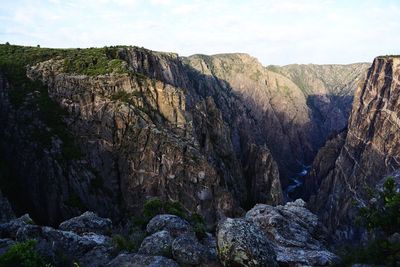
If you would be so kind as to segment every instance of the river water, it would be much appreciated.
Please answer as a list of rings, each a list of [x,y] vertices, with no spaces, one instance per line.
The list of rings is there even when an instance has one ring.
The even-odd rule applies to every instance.
[[[289,180],[289,185],[283,190],[284,196],[286,201],[292,201],[296,199],[293,199],[293,194],[294,194],[296,190],[300,189],[300,188],[304,183],[305,176],[307,175],[311,167],[312,166],[309,166],[303,165],[303,169],[293,177],[292,176]]]

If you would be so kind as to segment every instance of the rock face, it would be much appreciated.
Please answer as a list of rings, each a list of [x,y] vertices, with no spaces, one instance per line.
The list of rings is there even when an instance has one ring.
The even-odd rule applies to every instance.
[[[243,219],[234,219],[228,218],[224,221],[219,223],[217,230],[217,238],[218,252],[221,263],[225,266],[278,266],[274,249],[273,249],[267,236],[255,225]]]
[[[264,139],[274,158],[278,162],[282,185],[286,186],[289,177],[300,170],[303,164],[310,164],[319,149],[325,142],[328,137],[346,127],[353,96],[357,83],[365,75],[367,68],[371,65],[365,63],[346,65],[291,65],[280,67],[274,66],[264,67],[254,58],[246,54],[222,54],[213,56],[195,55],[184,59],[190,66],[204,74],[209,75],[227,83],[235,94],[239,96],[252,116],[259,122],[260,132],[258,133],[260,139]]]
[[[246,213],[246,219],[257,225],[268,237],[276,253],[279,264],[286,266],[326,266],[331,265],[337,261],[339,257],[327,250],[323,243],[324,238],[322,225],[318,222],[318,217],[305,208],[305,202],[299,199],[294,202],[289,202],[284,206],[273,207],[265,204],[259,204]]]
[[[347,129],[346,129],[334,137],[328,140],[324,146],[319,150],[317,156],[316,156],[312,165],[312,168],[305,180],[304,185],[301,190],[301,196],[304,200],[308,201],[312,195],[311,203],[312,202],[316,201],[313,199],[320,189],[320,186],[324,178],[327,177],[334,167],[336,159],[337,159],[346,139]]]
[[[336,232],[337,239],[345,239],[358,238],[353,223],[357,211],[356,206],[362,206],[366,198],[364,189],[368,186],[373,187],[384,176],[389,174],[400,167],[400,149],[399,142],[400,136],[399,132],[400,122],[399,118],[400,112],[399,105],[400,93],[400,57],[377,57],[368,73],[367,79],[357,88],[345,140],[337,142],[338,148],[330,149],[331,144],[327,143],[328,148],[323,149],[333,151],[328,157],[327,165],[320,169],[322,154],[314,164],[314,177],[320,177],[327,176],[322,181],[320,188],[316,196],[310,199],[310,205],[320,216],[331,232]],[[338,156],[334,157],[338,150]]]
[[[54,58],[29,67],[27,75],[35,82],[42,81],[47,90],[30,92],[22,97],[22,104],[17,107],[10,101],[14,88],[7,82],[6,75],[0,75],[0,118],[4,129],[1,133],[1,147],[15,180],[20,185],[19,194],[8,190],[16,199],[15,203],[24,201],[18,197],[23,195],[27,203],[21,209],[29,212],[38,222],[56,225],[61,221],[85,210],[95,210],[102,216],[117,218],[126,213],[139,213],[143,203],[147,198],[155,196],[183,203],[188,210],[202,214],[210,225],[215,222],[218,214],[235,215],[239,206],[247,206],[257,202],[275,204],[283,202],[278,167],[269,150],[259,121],[253,116],[227,82],[200,72],[185,64],[182,59],[173,54],[160,53],[134,47],[117,49],[118,58],[126,63],[128,73],[92,76],[64,73],[62,60]],[[54,102],[66,112],[64,117],[65,129],[61,131],[59,125],[48,125],[39,113],[47,93]],[[79,148],[80,153],[71,153],[73,143]],[[71,144],[67,143],[65,136],[70,136]]]

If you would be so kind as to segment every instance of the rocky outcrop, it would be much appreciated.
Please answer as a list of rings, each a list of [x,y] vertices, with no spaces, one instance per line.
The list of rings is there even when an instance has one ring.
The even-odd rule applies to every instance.
[[[0,225],[0,237],[3,238],[10,238],[15,239],[18,231],[21,228],[25,226],[30,225],[34,223],[33,221],[28,214],[26,214],[18,218],[14,219]]]
[[[176,216],[166,214],[154,217],[152,221],[147,228],[155,231],[143,240],[137,252],[121,251],[111,237],[112,231],[110,219],[102,218],[91,212],[85,212],[84,214],[61,223],[59,229],[34,224],[30,219],[29,215],[25,215],[19,218],[0,225],[0,256],[5,253],[16,243],[31,240],[35,240],[35,250],[46,262],[50,262],[55,266],[64,266],[78,261],[80,265],[89,267],[112,266],[178,266],[178,264],[188,266],[219,266],[215,238],[208,233],[200,239],[196,237],[194,230],[187,221]],[[154,228],[154,221],[163,221],[164,230]],[[181,229],[184,224],[187,231],[175,231]],[[82,229],[74,226],[78,224],[82,225]],[[105,225],[107,229],[104,229],[98,225]]]
[[[246,213],[246,219],[257,225],[268,237],[276,253],[279,264],[286,266],[327,266],[337,262],[339,258],[327,249],[324,244],[324,234],[323,227],[319,222],[317,216],[305,208],[305,202],[299,199],[294,202],[289,202],[284,206],[278,206],[274,207],[263,204],[259,204]]]
[[[217,230],[217,236],[218,252],[221,263],[225,266],[278,266],[274,249],[273,249],[267,236],[255,225],[243,219],[234,219],[228,218],[219,224]]]
[[[194,265],[213,266],[218,264],[216,253],[216,247],[213,241],[214,239],[211,235],[207,235],[200,240],[198,239],[192,226],[185,220],[175,215],[161,214],[151,219],[146,228],[147,232],[152,235],[145,237],[138,252],[150,255],[155,255],[171,257],[180,264],[185,265]]]
[[[227,219],[219,223],[217,230],[217,240],[219,256],[221,261],[225,266],[229,266],[237,264],[239,266],[273,266],[277,264],[281,266],[328,266],[338,263],[339,259],[336,255],[328,250],[325,245],[326,232],[319,221],[317,216],[305,208],[305,202],[299,199],[294,202],[289,202],[284,206],[279,205],[275,207],[269,205],[261,204],[254,206],[251,210],[247,212],[245,218],[231,219]]]
[[[111,232],[112,223],[110,219],[102,218],[98,216],[92,212],[86,212],[81,215],[77,217],[75,217],[63,222],[59,225],[59,229],[65,231],[72,231],[78,233],[90,233],[90,232],[98,234],[106,234]]]
[[[330,169],[322,181],[317,196],[310,201],[310,205],[320,216],[331,232],[336,233],[336,238],[343,239],[360,238],[354,226],[354,219],[357,213],[357,207],[363,206],[366,199],[365,187],[374,187],[379,180],[400,167],[399,160],[400,151],[399,142],[399,117],[400,61],[399,57],[379,57],[374,60],[366,79],[357,89],[348,126],[347,135],[342,146],[338,143],[340,152],[335,160],[329,160],[329,165],[319,170],[320,160],[315,163],[314,172],[317,176]]]
[[[163,231],[167,231],[174,237],[176,237],[180,235],[187,234],[194,235],[193,229],[192,228],[190,224],[185,220],[177,216],[168,214],[160,214],[162,215],[158,215],[151,219],[147,225],[146,230],[149,234],[153,234],[157,232]]]
[[[320,186],[325,177],[333,170],[335,163],[336,159],[337,159],[346,139],[347,128],[340,133],[328,140],[325,144],[319,151],[313,162],[312,167],[308,175],[305,179],[304,185],[301,189],[300,195],[305,201],[309,201],[310,197],[312,197],[310,201],[312,204],[315,200],[314,199],[319,190],[324,190]]]
[[[106,235],[96,234],[92,232],[81,232],[67,231],[51,228],[53,227],[35,225],[27,214],[22,217],[0,225],[0,237],[2,249],[0,251],[0,255],[5,253],[11,246],[17,242],[22,242],[30,240],[35,240],[35,250],[47,261],[51,262],[57,266],[62,266],[67,263],[77,261],[84,266],[98,267],[103,266],[112,260],[112,242],[110,237]],[[89,224],[96,224],[96,220],[92,220]],[[78,220],[81,218],[73,218]]]

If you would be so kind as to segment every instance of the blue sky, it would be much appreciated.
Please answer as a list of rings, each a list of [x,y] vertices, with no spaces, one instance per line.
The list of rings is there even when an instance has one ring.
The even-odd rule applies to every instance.
[[[197,53],[210,54],[229,52],[244,52],[256,57],[265,65],[273,64],[306,63],[337,63],[370,62],[376,56],[384,54],[400,54],[400,0],[353,0],[249,0],[245,1],[231,0],[212,1],[206,0],[150,0],[146,1],[132,0],[49,0],[45,1],[9,0],[0,0],[0,43],[10,42],[14,44],[29,45],[39,44],[43,47],[87,47],[123,44],[141,46],[155,50],[176,52],[184,56]]]

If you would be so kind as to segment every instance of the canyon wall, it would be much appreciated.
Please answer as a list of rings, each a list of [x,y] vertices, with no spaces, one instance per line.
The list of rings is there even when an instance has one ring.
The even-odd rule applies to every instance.
[[[335,233],[338,239],[346,239],[359,238],[353,221],[357,215],[357,208],[364,206],[366,199],[366,187],[374,188],[377,182],[400,167],[400,137],[399,133],[400,121],[400,81],[400,57],[387,57],[377,57],[369,70],[366,80],[358,88],[356,92],[347,131],[334,138],[322,149],[314,162],[311,177],[307,178],[321,183],[317,193],[310,198],[310,206],[318,213],[329,230]]]

